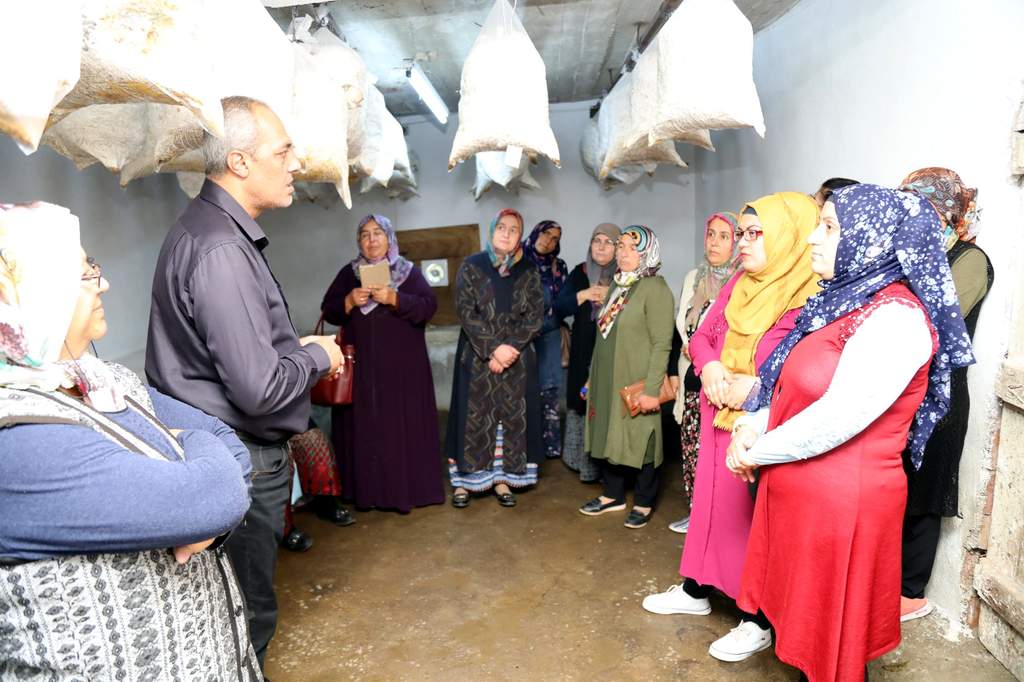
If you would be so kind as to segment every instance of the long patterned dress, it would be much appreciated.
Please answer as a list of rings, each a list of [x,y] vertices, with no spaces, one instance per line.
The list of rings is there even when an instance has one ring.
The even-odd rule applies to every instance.
[[[539,332],[544,318],[544,300],[539,273],[534,265],[524,258],[512,266],[509,277],[501,277],[484,251],[468,258],[459,269],[456,282],[456,306],[462,327],[456,352],[452,395],[445,443],[452,486],[478,492],[502,483],[512,487],[525,487],[536,483],[539,463],[544,460],[537,360],[531,342]],[[501,344],[508,344],[520,351],[519,360],[499,374],[491,373],[488,364],[491,353]]]

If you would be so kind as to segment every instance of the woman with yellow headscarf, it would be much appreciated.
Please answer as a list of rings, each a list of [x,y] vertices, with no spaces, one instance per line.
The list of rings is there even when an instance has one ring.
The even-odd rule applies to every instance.
[[[714,587],[735,600],[738,594],[754,504],[746,484],[732,475],[725,462],[732,427],[749,398],[759,396],[758,368],[795,324],[795,320],[806,300],[820,289],[812,269],[807,238],[817,225],[819,214],[815,201],[805,194],[784,192],[765,196],[745,206],[740,217],[737,238],[742,269],[720,292],[702,325],[693,336],[689,346],[695,373],[701,378],[701,432],[689,531],[679,568],[684,583],[645,598],[642,606],[653,613],[707,615],[711,610],[708,598]],[[709,654],[723,661],[740,661],[772,645],[770,626],[762,614],[743,614],[740,625],[710,645]]]

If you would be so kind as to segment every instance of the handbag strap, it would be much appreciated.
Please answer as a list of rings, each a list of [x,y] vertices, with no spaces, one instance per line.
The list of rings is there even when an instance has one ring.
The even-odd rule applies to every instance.
[[[322,312],[314,329],[314,335],[320,336],[324,335],[325,317],[324,313]],[[339,325],[335,339],[338,346],[342,346],[344,341],[344,336],[343,327]]]

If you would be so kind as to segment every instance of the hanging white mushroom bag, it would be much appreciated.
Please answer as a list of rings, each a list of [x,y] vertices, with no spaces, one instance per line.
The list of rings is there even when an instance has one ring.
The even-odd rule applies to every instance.
[[[492,151],[509,151],[511,160],[523,153],[548,156],[556,165],[560,164],[559,150],[549,123],[549,107],[545,65],[515,12],[506,0],[496,0],[463,66],[459,107],[459,124],[449,161],[449,169],[481,152]]]
[[[668,139],[676,139],[695,130],[752,127],[763,137],[765,126],[752,72],[753,34],[751,24],[731,0],[687,0],[673,14],[658,34],[657,62],[658,82],[656,115],[646,123],[649,144]],[[650,108],[650,102],[644,102],[633,108]]]
[[[52,109],[78,82],[80,74],[80,56],[82,41],[82,20],[77,0],[55,0],[47,3],[5,2],[0,10],[0,59],[4,65],[0,75],[0,132],[12,136],[26,155],[36,150]]]

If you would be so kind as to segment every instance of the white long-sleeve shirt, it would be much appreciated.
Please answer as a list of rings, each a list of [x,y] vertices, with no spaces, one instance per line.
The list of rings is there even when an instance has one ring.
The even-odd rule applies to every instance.
[[[806,459],[828,452],[861,432],[893,405],[917,372],[930,358],[932,351],[931,333],[924,312],[901,302],[892,301],[881,305],[872,312],[854,332],[844,346],[829,388],[821,397],[784,423],[766,433],[769,407],[743,416],[736,423],[752,427],[761,435],[748,452],[748,460],[761,465],[776,464]]]

